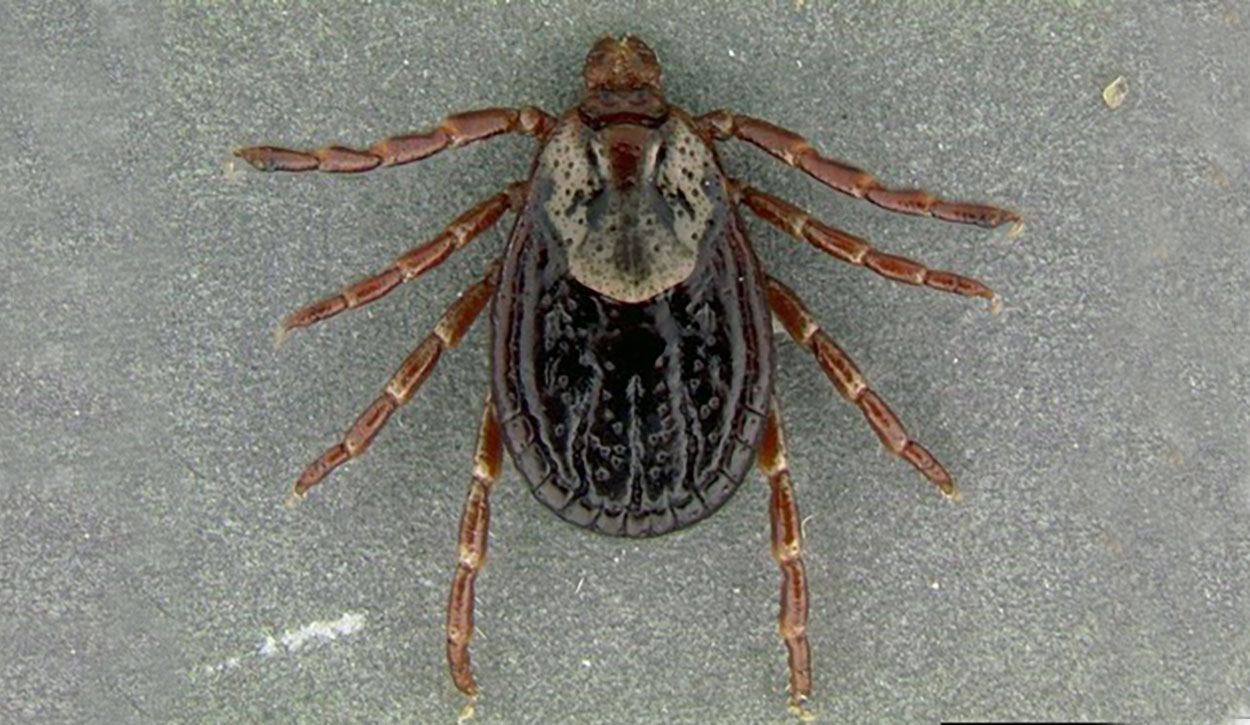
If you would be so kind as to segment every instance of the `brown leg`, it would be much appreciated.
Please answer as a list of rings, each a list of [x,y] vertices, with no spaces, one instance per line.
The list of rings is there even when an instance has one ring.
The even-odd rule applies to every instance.
[[[294,486],[291,502],[300,500],[333,470],[347,461],[362,454],[398,407],[407,402],[432,371],[442,352],[455,347],[494,293],[499,265],[495,262],[482,280],[465,290],[457,300],[449,306],[432,333],[428,335],[408,357],[394,374],[383,391],[356,420],[340,442],[329,448],[317,459],[306,467]]]
[[[949,272],[932,270],[917,262],[898,256],[882,253],[874,249],[864,240],[829,226],[812,217],[808,213],[784,200],[749,186],[734,184],[741,200],[756,215],[795,238],[807,241],[817,248],[843,261],[865,267],[893,281],[916,285],[924,285],[956,294],[994,299],[994,292],[980,281]]]
[[[431,131],[392,137],[375,143],[364,151],[333,145],[308,152],[268,146],[238,148],[233,153],[261,171],[290,171],[363,172],[382,166],[393,166],[421,160],[451,147],[461,146],[505,133],[519,133],[542,138],[552,126],[553,118],[542,110],[531,107],[516,108],[489,108],[455,114],[447,117],[440,126]]]
[[[774,399],[767,421],[759,452],[759,466],[769,480],[771,491],[770,501],[771,547],[772,553],[782,572],[779,618],[779,632],[787,648],[790,679],[790,708],[796,714],[807,717],[805,705],[811,690],[810,648],[806,632],[808,612],[808,590],[801,550],[801,522],[788,466],[786,451],[777,405]]]
[[[527,182],[516,182],[497,194],[479,203],[452,222],[437,236],[397,258],[383,271],[371,277],[346,287],[340,292],[299,309],[284,321],[278,331],[276,341],[280,346],[292,330],[319,322],[347,310],[365,305],[383,297],[402,283],[411,281],[442,263],[453,253],[496,223],[508,209],[519,210],[523,204],[528,186]]]
[[[957,500],[959,496],[958,490],[945,468],[922,446],[910,438],[902,424],[886,404],[868,385],[852,361],[821,328],[794,292],[771,277],[768,281],[768,295],[771,309],[795,341],[815,354],[821,367],[843,396],[859,408],[876,434],[887,448],[909,462],[935,485],[949,498]]]
[[[490,490],[500,473],[502,456],[501,434],[491,397],[488,393],[483,413],[477,445],[472,478],[461,517],[458,541],[458,562],[451,588],[447,612],[447,635],[446,644],[448,664],[454,685],[467,696],[474,697],[478,692],[470,661],[468,645],[474,630],[474,584],[477,574],[483,567],[487,552],[490,509],[489,502]]]
[[[720,109],[697,118],[706,132],[719,140],[734,137],[751,143],[790,165],[803,171],[824,184],[840,192],[863,199],[891,211],[995,228],[1004,222],[1017,222],[1020,218],[1013,212],[991,206],[941,200],[921,190],[897,190],[884,187],[865,171],[823,156],[800,135],[761,120]]]

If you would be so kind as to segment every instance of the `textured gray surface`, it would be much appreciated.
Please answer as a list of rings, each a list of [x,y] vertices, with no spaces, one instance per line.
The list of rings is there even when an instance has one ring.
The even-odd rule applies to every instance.
[[[963,504],[947,505],[906,465],[887,455],[805,355],[789,344],[781,351],[779,381],[807,533],[817,711],[825,722],[925,722],[964,718],[1211,722],[1250,712],[1250,541],[1247,194],[1250,183],[1250,11],[1244,2],[1141,3],[923,4],[871,10],[810,2],[716,10],[719,3],[491,4],[464,11],[396,2],[246,11],[185,4],[29,2],[0,4],[0,338],[0,719],[9,722],[303,721],[452,722],[461,702],[444,673],[441,626],[454,534],[486,378],[484,329],[475,329],[363,458],[346,467],[295,512],[280,506],[293,475],[346,427],[444,305],[501,249],[504,231],[492,232],[434,273],[378,304],[271,347],[273,324],[289,311],[380,265],[526,169],[532,145],[516,138],[451,152],[414,166],[351,178],[254,174],[227,159],[233,145],[356,143],[431,124],[448,111],[528,101],[555,111],[575,101],[581,56],[601,33],[639,32],[662,56],[671,99],[696,111],[726,106],[783,123],[889,182],[1018,207],[1030,220],[1022,239],[889,214],[830,192],[743,146],[725,148],[730,170],[894,251],[983,278],[1005,297],[1001,317],[970,301],[887,283],[749,223],[763,259],[800,292],[922,441],[945,460],[964,488]],[[774,624],[778,575],[766,548],[765,487],[756,480],[715,517],[690,531],[639,543],[589,536],[549,516],[509,469],[497,490],[491,561],[481,581],[476,661],[486,691],[480,723],[784,722],[784,660]],[[1108,111],[1098,92],[1119,74],[1132,88],[1123,108]],[[310,636],[318,623],[352,630],[329,642]]]

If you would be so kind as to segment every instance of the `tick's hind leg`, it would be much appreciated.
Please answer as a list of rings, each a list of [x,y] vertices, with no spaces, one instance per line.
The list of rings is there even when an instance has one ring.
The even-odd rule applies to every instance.
[[[995,227],[1006,222],[1019,222],[1019,217],[1013,212],[992,206],[942,200],[920,190],[901,190],[885,188],[868,172],[822,155],[802,136],[764,121],[721,109],[698,117],[699,124],[717,139],[734,137],[749,142],[839,192],[863,199],[888,210],[907,214],[932,217],[946,221],[974,224],[985,227]]]
[[[542,110],[531,107],[517,108],[489,108],[455,114],[447,117],[440,126],[431,131],[391,137],[372,144],[368,149],[360,150],[331,145],[312,151],[305,151],[266,146],[238,148],[233,153],[261,171],[289,171],[363,172],[382,166],[394,166],[421,160],[451,147],[464,145],[505,133],[521,133],[542,138],[552,126],[552,117]]]
[[[900,421],[881,398],[871,389],[852,361],[821,328],[794,292],[774,279],[768,278],[769,304],[774,314],[798,344],[814,353],[821,367],[843,396],[859,408],[876,434],[888,449],[905,459],[934,484],[947,498],[958,499],[958,490],[947,471],[923,446],[911,439]]]
[[[805,707],[811,688],[810,648],[806,632],[808,612],[808,589],[801,549],[801,522],[787,462],[786,450],[777,405],[774,399],[767,421],[759,452],[759,467],[769,480],[770,492],[771,551],[782,573],[779,615],[779,632],[788,650],[790,702],[791,711],[805,719],[811,717]]]
[[[344,288],[337,294],[320,300],[301,308],[289,316],[278,330],[276,342],[280,345],[293,330],[311,325],[336,315],[346,310],[360,307],[375,301],[388,294],[402,283],[412,281],[442,263],[454,252],[459,250],[497,222],[507,210],[518,211],[524,202],[528,186],[527,181],[510,184],[506,189],[479,203],[458,217],[434,238],[396,258],[385,270],[373,276]]]
[[[416,348],[393,375],[383,391],[356,420],[340,442],[331,447],[306,468],[295,484],[292,495],[293,502],[302,498],[334,469],[364,452],[392,415],[400,406],[407,402],[432,371],[442,352],[455,347],[480,313],[495,291],[499,266],[496,261],[482,280],[465,290],[457,300],[450,305],[432,332]]]
[[[995,299],[991,289],[977,280],[946,271],[931,270],[922,264],[905,258],[877,251],[864,240],[822,223],[798,207],[780,198],[751,187],[736,183],[734,187],[742,202],[756,215],[795,238],[807,241],[818,249],[845,262],[865,267],[890,280],[915,285],[925,285],[936,289],[961,295]]]
[[[472,479],[461,516],[458,540],[458,560],[448,602],[446,628],[446,651],[451,676],[456,687],[466,695],[472,697],[477,696],[478,690],[471,666],[468,644],[474,630],[475,578],[483,566],[487,552],[490,509],[489,502],[490,491],[500,472],[502,455],[501,434],[491,397],[488,393],[484,408],[477,444]]]

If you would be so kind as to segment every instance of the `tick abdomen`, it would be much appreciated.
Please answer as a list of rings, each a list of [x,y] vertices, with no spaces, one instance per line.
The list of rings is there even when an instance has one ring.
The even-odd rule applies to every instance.
[[[628,536],[655,536],[704,518],[728,500],[752,464],[771,389],[772,352],[768,312],[754,282],[760,271],[737,231],[737,219],[718,219],[735,231],[716,235],[704,246],[689,277],[641,304],[620,302],[585,286],[571,275],[565,250],[538,221],[523,234],[512,235],[523,246],[504,267],[495,305],[495,385],[504,438],[536,497],[568,522],[604,533]]]

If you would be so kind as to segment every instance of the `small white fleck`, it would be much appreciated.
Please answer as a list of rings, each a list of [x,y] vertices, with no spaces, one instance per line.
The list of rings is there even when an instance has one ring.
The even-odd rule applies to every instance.
[[[940,589],[940,583],[937,581],[933,581],[930,585],[932,589],[936,590]]]
[[[584,667],[591,667],[592,665],[591,661],[587,659],[583,659],[580,664]]]
[[[728,49],[728,54],[731,58],[736,57],[734,52],[732,49]]]
[[[364,627],[364,615],[356,612],[347,612],[338,619],[330,621],[315,621],[297,630],[288,631],[282,635],[280,641],[269,635],[260,650],[261,656],[268,656],[278,653],[281,646],[288,653],[293,653],[313,642],[322,643],[331,641],[339,637],[355,633]]]

